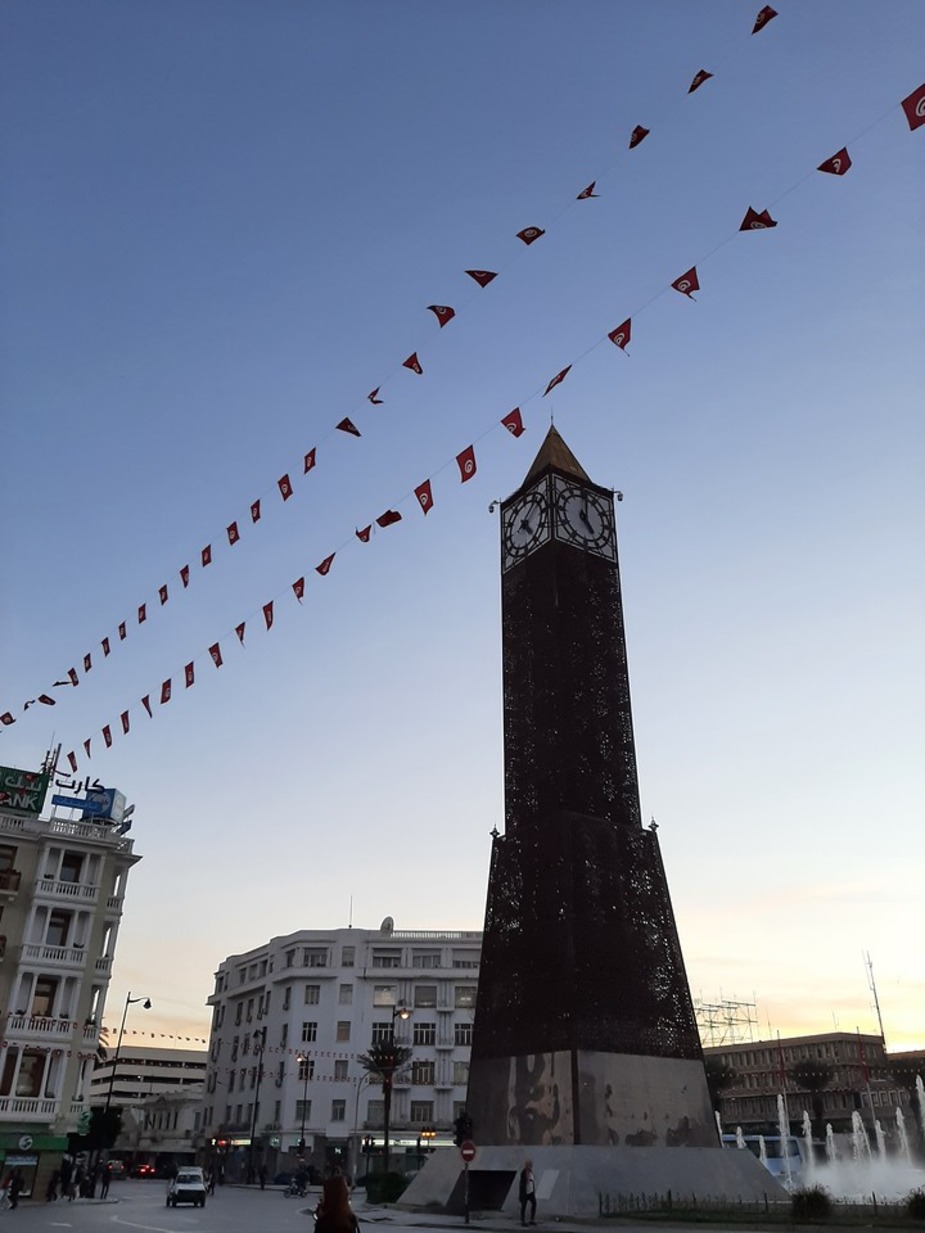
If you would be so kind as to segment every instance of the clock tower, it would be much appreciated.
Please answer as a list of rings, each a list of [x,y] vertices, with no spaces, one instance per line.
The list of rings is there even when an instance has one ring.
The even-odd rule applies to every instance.
[[[716,1135],[696,1024],[654,825],[642,828],[622,608],[613,492],[593,483],[553,426],[520,488],[501,504],[501,537],[505,775],[505,831],[493,843],[467,1107],[478,1143],[501,1145],[716,1146]]]

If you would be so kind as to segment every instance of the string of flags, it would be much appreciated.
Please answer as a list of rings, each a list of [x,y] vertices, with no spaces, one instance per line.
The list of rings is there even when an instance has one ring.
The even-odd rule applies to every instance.
[[[129,638],[131,630],[145,625],[151,616],[171,600],[171,583],[165,582],[157,587],[156,600],[141,602],[136,607],[133,621],[125,619],[100,640],[99,655],[107,660],[115,649]],[[267,492],[275,490],[282,502],[288,502],[296,491],[291,467],[276,480],[272,490],[266,490],[249,505],[249,520],[252,527],[261,521]],[[247,519],[236,518],[226,524],[222,538],[230,549],[240,542]],[[359,439],[363,432],[349,416],[343,416],[322,441],[322,447],[335,432]],[[426,311],[433,313],[440,331],[457,316],[457,310],[449,305],[431,304]],[[465,274],[481,289],[488,287],[502,272],[474,268],[465,270]],[[547,234],[547,229],[536,226],[528,226],[515,233],[515,237],[527,248]],[[750,35],[758,34],[778,13],[768,4],[757,13]],[[49,688],[77,687],[82,677],[77,667],[73,666]],[[315,445],[303,454],[301,465],[303,479],[317,466],[319,446]],[[22,705],[23,714],[36,704],[54,706],[57,700],[49,690],[44,690]],[[217,544],[211,540],[198,553],[199,570],[213,565]],[[424,375],[424,369],[416,349],[399,366],[418,376]],[[715,74],[701,68],[694,76],[685,93],[692,94]],[[630,133],[628,149],[633,150],[650,134],[651,129],[638,125]],[[570,204],[599,197],[596,178],[581,190]],[[193,567],[188,560],[178,571],[181,593],[189,588],[193,575]],[[383,405],[382,391],[388,377],[366,395],[365,401],[374,407]],[[94,669],[94,651],[87,651],[81,660],[84,677]],[[0,717],[0,729],[17,721],[12,711],[6,711]],[[556,385],[564,378],[566,371],[553,380]]]
[[[774,229],[778,224],[767,208],[759,211],[749,205],[737,229],[711,251],[711,257],[738,233]],[[901,103],[911,130],[925,123],[925,83]],[[382,530],[401,521],[403,516],[397,508],[389,508],[371,522],[353,532],[353,539],[369,544],[374,524]],[[624,352],[632,337],[633,321],[643,310],[638,310],[614,329],[609,331],[586,351],[585,356],[606,338]],[[702,286],[696,264],[668,284],[670,288],[692,301]],[[465,484],[478,473],[474,442],[455,456],[460,482]],[[843,176],[852,164],[846,146],[817,166],[818,171],[836,176]],[[412,496],[426,517],[433,508],[435,501],[432,478],[427,478],[414,488]],[[502,418],[499,424],[516,439],[525,431],[522,409],[517,407]],[[273,626],[276,605],[285,590],[261,606],[264,626],[268,632]],[[162,706],[170,702],[173,695],[173,673],[152,693]],[[549,379],[542,391],[543,398],[565,380],[574,366],[574,360]],[[314,567],[314,572],[323,578],[331,572],[336,556],[346,544],[342,544]],[[182,681],[185,689],[192,687],[195,681],[195,659],[183,664]],[[300,604],[305,598],[306,579],[303,574],[288,587]],[[224,663],[220,640],[208,648],[209,659],[217,669]],[[108,749],[113,745],[113,724],[106,724],[101,730],[104,746]],[[233,628],[239,644],[243,647],[249,617]],[[123,710],[119,716],[123,736],[130,732],[130,710]],[[140,701],[149,718],[153,718],[152,694],[145,694]],[[72,749],[66,756],[72,773],[77,774],[78,754]],[[84,754],[88,759],[92,757],[92,737],[83,741]],[[500,425],[496,423],[483,433],[482,437]],[[667,289],[663,287],[658,295],[649,300],[649,305]],[[531,401],[539,392],[539,388],[524,401]]]

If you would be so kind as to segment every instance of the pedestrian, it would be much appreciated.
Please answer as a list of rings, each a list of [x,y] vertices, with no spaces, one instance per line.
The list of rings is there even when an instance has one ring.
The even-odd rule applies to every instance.
[[[58,1169],[51,1174],[46,1191],[46,1202],[52,1202],[58,1200],[58,1189],[61,1178],[61,1171]]]
[[[70,1191],[73,1172],[73,1162],[69,1156],[66,1155],[62,1157],[60,1169],[60,1192],[62,1196],[71,1197]]]
[[[9,1198],[10,1175],[6,1174],[0,1182],[0,1210],[10,1207]]]
[[[321,1200],[316,1213],[316,1233],[357,1233],[358,1221],[350,1206],[349,1193],[346,1178],[337,1170],[333,1175],[324,1181]]]
[[[535,1180],[533,1172],[533,1164],[532,1160],[527,1160],[520,1174],[519,1185],[519,1197],[520,1203],[521,1225],[525,1226],[528,1222],[526,1218],[527,1206],[531,1207],[529,1225],[536,1225],[536,1209]]]
[[[111,1162],[108,1162],[105,1166],[102,1173],[100,1195],[101,1199],[105,1199],[108,1195],[113,1169]]]
[[[213,1165],[208,1174],[207,1181],[207,1191],[210,1196],[213,1196],[215,1192],[216,1176],[217,1167]]]
[[[21,1172],[19,1168],[15,1168],[10,1178],[8,1189],[9,1203],[11,1209],[15,1209],[18,1205],[19,1195],[23,1187],[23,1180]]]
[[[267,1170],[265,1164],[261,1163],[259,1167],[258,1173],[260,1189],[265,1190],[267,1178]]]

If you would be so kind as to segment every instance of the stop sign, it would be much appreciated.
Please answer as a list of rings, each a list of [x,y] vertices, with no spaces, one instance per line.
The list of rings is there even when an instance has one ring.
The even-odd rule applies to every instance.
[[[463,1161],[467,1164],[472,1162],[475,1158],[477,1151],[475,1143],[470,1140],[466,1140],[460,1146],[460,1154]]]

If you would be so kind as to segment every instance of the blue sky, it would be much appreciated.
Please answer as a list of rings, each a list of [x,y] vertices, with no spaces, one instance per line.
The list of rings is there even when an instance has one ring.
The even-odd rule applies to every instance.
[[[643,809],[657,818],[694,995],[757,998],[763,1026],[782,1031],[875,1027],[861,952],[873,957],[889,1044],[924,1044],[922,788],[922,174],[925,132],[910,132],[898,103],[925,80],[920,4],[780,0],[777,19],[751,37],[758,2],[417,3],[11,3],[3,9],[0,361],[6,510],[0,710],[15,710],[92,652],[92,673],[3,732],[0,762],[35,767],[48,744],[93,742],[92,772],[136,802],[137,866],[120,941],[110,1011],[131,987],[153,997],[152,1028],[202,1034],[212,970],[225,955],[302,926],[357,925],[481,927],[491,827],[503,824],[497,516],[487,506],[519,486],[554,410],[557,425],[594,480],[623,490],[619,528]],[[360,546],[352,531],[393,505],[405,520]],[[175,697],[148,721],[138,701],[171,675]],[[99,729],[129,707],[133,731],[104,752]],[[776,230],[737,234],[746,207],[771,210]],[[696,262],[702,287],[695,303],[666,288]],[[453,457],[475,440],[480,471],[461,487]],[[855,165],[839,179],[813,170],[846,144]],[[103,663],[99,643],[125,618],[131,637]],[[433,476],[435,506],[426,521],[408,494]],[[634,338],[624,356],[604,336],[631,314]],[[528,429],[518,441],[496,426],[518,404]],[[458,309],[443,331],[425,308],[435,302]],[[484,291],[462,272],[469,267],[501,272]],[[570,377],[545,400],[546,381],[570,362]],[[284,506],[274,485],[288,471],[296,492]],[[345,414],[357,422],[360,440],[331,430]],[[515,237],[527,225],[547,230],[529,249]],[[220,639],[226,666],[212,669],[205,650]],[[701,67],[715,76],[690,97],[686,87]],[[274,629],[262,631],[261,606],[276,599]],[[312,567],[338,548],[332,573],[319,579]],[[626,145],[637,123],[652,132],[633,152]],[[182,665],[195,659],[196,686],[182,689]],[[319,465],[304,478],[300,460],[315,445]],[[400,365],[415,350],[425,370],[419,378]],[[223,528],[235,518],[243,539],[230,549]],[[215,545],[212,568],[195,566],[203,544]],[[308,575],[301,608],[287,589]],[[599,198],[574,201],[593,178]],[[247,619],[245,651],[231,631]]]

